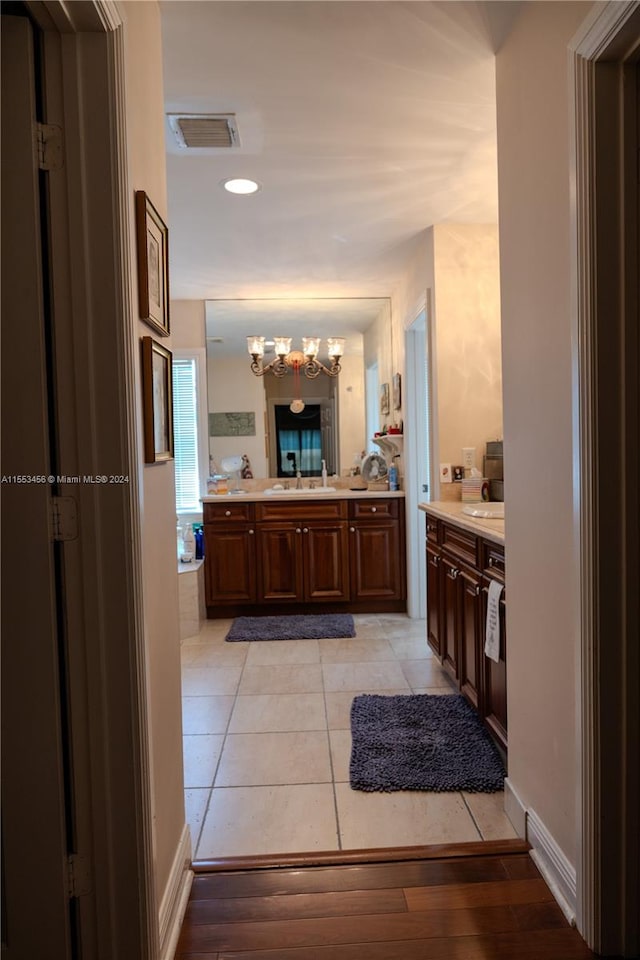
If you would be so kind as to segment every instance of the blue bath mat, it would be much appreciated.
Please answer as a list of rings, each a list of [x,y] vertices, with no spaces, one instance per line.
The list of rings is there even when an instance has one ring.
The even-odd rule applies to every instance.
[[[303,615],[248,617],[239,617],[234,620],[225,638],[226,641],[287,640],[296,639],[352,638],[356,636],[353,618],[350,614],[323,614],[321,615]]]
[[[354,698],[351,709],[352,751],[350,765],[350,786],[356,790],[392,792],[401,790],[495,792],[503,789],[505,772],[501,756],[475,711],[461,695],[362,695]]]

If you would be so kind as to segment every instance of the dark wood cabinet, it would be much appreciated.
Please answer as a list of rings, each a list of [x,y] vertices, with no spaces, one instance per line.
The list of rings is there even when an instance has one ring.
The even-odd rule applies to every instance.
[[[484,652],[488,588],[492,579],[504,584],[505,574],[504,547],[445,521],[428,515],[426,551],[427,563],[427,639],[430,646],[462,693],[475,708],[498,743],[506,752],[507,744],[506,642],[505,598],[504,590],[500,600],[500,651],[499,662],[492,661]]]
[[[356,611],[400,610],[405,608],[406,585],[404,523],[404,499],[378,498],[351,500],[336,497],[324,500],[266,500],[255,502],[208,502],[204,504],[205,538],[206,600],[210,616],[240,612],[244,604],[262,608],[265,613],[281,604],[283,610],[311,603]]]

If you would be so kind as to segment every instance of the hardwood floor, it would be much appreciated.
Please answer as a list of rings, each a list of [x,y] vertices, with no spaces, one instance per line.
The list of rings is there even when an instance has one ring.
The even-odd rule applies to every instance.
[[[584,960],[595,957],[567,921],[527,852],[527,844],[518,840],[337,853],[202,862],[194,867],[196,873],[176,953],[176,960],[392,960],[563,960]]]

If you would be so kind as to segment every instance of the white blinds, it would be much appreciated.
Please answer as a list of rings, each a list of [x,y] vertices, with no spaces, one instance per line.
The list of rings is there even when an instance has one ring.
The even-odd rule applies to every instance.
[[[198,454],[197,405],[197,364],[195,358],[173,359],[173,399],[176,506],[177,511],[195,511],[200,509]]]

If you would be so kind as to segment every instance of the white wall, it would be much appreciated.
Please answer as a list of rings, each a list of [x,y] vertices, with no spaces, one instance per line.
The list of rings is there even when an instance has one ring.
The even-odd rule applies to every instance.
[[[355,453],[360,454],[367,446],[364,421],[365,400],[363,359],[361,355],[346,355],[341,362],[342,370],[338,377],[339,456],[340,471],[343,475],[353,465]]]
[[[163,896],[185,822],[183,786],[178,596],[175,538],[175,487],[173,462],[141,467],[141,500],[145,637],[147,652],[149,725],[151,752],[153,834],[156,887],[159,898]],[[157,2],[123,3],[125,50],[128,167],[131,190],[131,260],[135,267],[133,191],[144,189],[165,221],[167,217],[160,20]],[[141,399],[138,409],[140,463],[143,459]],[[156,334],[141,320],[137,332],[138,337]],[[137,292],[134,288],[134,316],[138,313]],[[171,338],[162,338],[165,345],[171,349]],[[137,397],[141,397],[138,367]]]
[[[170,322],[173,348],[192,349],[205,347],[205,319],[204,300],[173,300],[170,305],[171,309]]]
[[[255,412],[255,436],[229,437],[209,437],[209,448],[219,470],[222,457],[245,454],[249,457],[254,477],[268,477],[268,459],[265,446],[265,414],[266,406],[263,379],[252,375],[249,368],[249,358],[244,356],[239,358],[226,358],[224,363],[207,363],[207,370],[209,410],[219,412]]]
[[[572,541],[572,361],[570,331],[570,221],[568,64],[567,43],[592,5],[560,2],[527,4],[497,57],[497,98],[505,454],[508,661],[509,779],[526,807],[532,807],[571,862],[576,863],[576,803],[575,654],[577,638]]]

